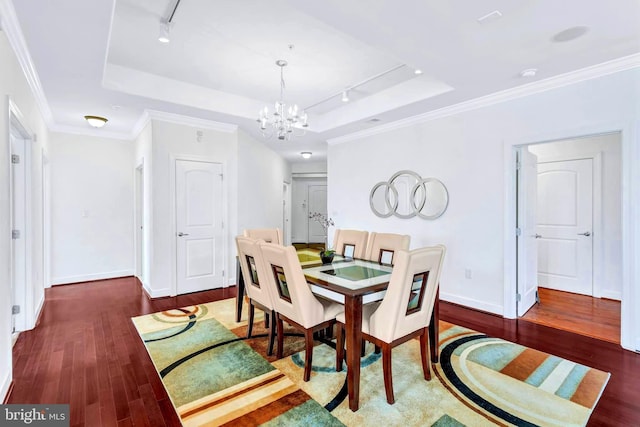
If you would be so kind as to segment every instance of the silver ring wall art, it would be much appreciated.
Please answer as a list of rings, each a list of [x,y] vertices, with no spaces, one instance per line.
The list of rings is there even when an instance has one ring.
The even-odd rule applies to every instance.
[[[370,206],[374,214],[382,218],[387,218],[394,215],[399,218],[406,219],[417,217],[429,220],[433,220],[441,216],[446,210],[449,202],[448,191],[442,182],[435,178],[423,178],[415,172],[407,170],[403,170],[396,173],[387,181],[383,181],[374,185],[370,193]]]

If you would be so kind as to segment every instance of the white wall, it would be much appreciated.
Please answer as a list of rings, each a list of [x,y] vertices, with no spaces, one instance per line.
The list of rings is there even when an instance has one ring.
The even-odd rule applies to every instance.
[[[602,212],[601,225],[602,229],[600,235],[595,231],[593,238],[602,248],[602,257],[594,256],[593,263],[594,286],[599,289],[603,297],[620,300],[622,292],[622,211],[621,173],[622,167],[620,133],[608,134],[541,144],[529,145],[529,151],[535,154],[540,161],[549,160],[565,160],[591,157],[597,153],[601,153],[602,163]]]
[[[235,235],[237,228],[237,206],[238,180],[237,176],[238,154],[238,145],[236,133],[210,129],[203,129],[183,124],[171,123],[158,120],[151,120],[151,138],[152,166],[151,170],[152,226],[152,257],[150,274],[152,278],[148,284],[147,292],[153,297],[167,296],[175,294],[175,227],[172,211],[171,174],[170,170],[175,167],[174,158],[197,158],[222,163],[225,175],[224,190],[227,196],[228,216],[225,229],[226,272],[235,272],[235,260],[232,256],[235,252]],[[231,274],[227,274],[226,284],[236,283]],[[203,132],[199,138],[197,132]],[[145,157],[145,169],[147,164]]]
[[[237,234],[241,234],[244,229],[253,228],[283,228],[283,207],[282,203],[283,191],[283,183],[291,181],[291,173],[289,165],[282,157],[270,149],[263,143],[254,139],[244,132],[238,131],[238,223]]]
[[[34,98],[4,32],[0,31],[0,96],[0,183],[0,235],[10,236],[9,187],[10,189],[9,128],[8,96],[14,102],[22,115],[23,124],[37,137],[31,144],[32,152],[32,167],[30,173],[32,188],[31,213],[31,241],[32,265],[26,269],[29,273],[27,278],[28,294],[32,300],[27,302],[33,312],[27,313],[28,326],[32,328],[44,300],[42,224],[43,217],[42,190],[42,155],[48,151],[48,132]],[[10,264],[10,240],[4,237],[0,242],[0,399],[4,399],[12,379],[11,329]],[[4,18],[0,15],[0,28],[4,23]]]
[[[53,284],[75,283],[79,282],[132,275],[134,271],[133,266],[133,173],[131,167],[134,146],[132,142],[87,136],[54,133],[51,137],[50,164],[51,186],[51,250],[51,271]]]
[[[412,235],[412,248],[443,242],[448,248],[441,284],[441,298],[502,315],[506,312],[509,297],[515,301],[515,294],[506,296],[507,271],[513,266],[504,265],[515,246],[504,247],[511,237],[505,235],[512,207],[506,206],[510,187],[509,156],[511,145],[539,142],[623,129],[623,149],[632,155],[623,158],[623,173],[626,178],[623,213],[631,240],[625,256],[633,256],[634,244],[639,240],[640,232],[633,228],[632,218],[637,219],[640,201],[638,184],[632,178],[632,171],[640,168],[640,155],[637,150],[640,89],[640,69],[635,69],[605,76],[513,100],[418,123],[342,143],[331,144],[328,151],[329,212],[338,227],[390,231]],[[450,206],[441,218],[431,222],[417,218],[407,220],[378,218],[369,210],[368,195],[374,184],[403,169],[413,170],[424,177],[435,177],[444,182],[450,193]],[[640,318],[632,308],[640,305],[639,283],[631,277],[637,269],[634,260],[628,259],[623,287],[622,320],[622,342],[626,349],[640,344]],[[472,279],[465,279],[465,269],[472,270]]]
[[[291,173],[294,174],[319,173],[326,174],[327,170],[327,161],[313,161],[307,160],[305,161],[296,162],[291,164]]]

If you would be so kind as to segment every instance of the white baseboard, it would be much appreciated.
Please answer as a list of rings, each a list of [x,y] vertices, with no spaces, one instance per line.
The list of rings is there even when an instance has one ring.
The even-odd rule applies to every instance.
[[[502,316],[504,315],[504,308],[502,305],[492,304],[477,300],[464,297],[458,295],[441,292],[440,297],[441,300],[461,305],[467,307],[495,314]]]
[[[43,296],[39,302],[35,310],[33,319],[29,329],[33,329],[36,325],[42,310],[45,300],[44,293]]]
[[[235,277],[230,277],[227,282],[225,286],[223,287],[236,286],[237,284],[237,278]]]
[[[134,269],[129,269],[127,270],[112,271],[106,272],[83,275],[71,276],[67,276],[52,278],[51,283],[53,285],[67,284],[76,283],[99,280],[109,279],[121,277],[132,276],[134,275]]]
[[[143,287],[147,294],[152,298],[157,298],[166,297],[171,295],[171,291],[170,288],[156,289],[152,289],[148,286],[145,284],[143,284]]]
[[[2,396],[1,402],[4,402],[6,400],[7,394],[11,385],[12,378],[11,374],[12,370],[10,365],[6,370],[4,369],[1,370],[7,372],[2,380],[2,382],[0,386],[0,396]]]
[[[622,300],[622,293],[619,291],[609,291],[603,290],[602,293],[601,297],[603,298],[620,301]]]

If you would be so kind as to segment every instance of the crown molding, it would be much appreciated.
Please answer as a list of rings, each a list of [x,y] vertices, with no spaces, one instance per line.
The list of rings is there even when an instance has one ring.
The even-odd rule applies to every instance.
[[[10,0],[0,0],[0,26],[7,36],[7,38],[14,52],[28,84],[30,88],[45,122],[50,129],[54,124],[53,115],[47,101],[37,72],[30,55],[13,5]]]
[[[509,101],[574,84],[638,67],[640,67],[640,53],[620,58],[535,82],[505,90],[446,107],[424,113],[372,128],[348,134],[327,140],[329,145],[335,145],[359,139],[426,122]]]
[[[157,120],[172,123],[190,126],[198,128],[213,130],[228,133],[235,133],[238,129],[238,125],[191,117],[178,114],[154,110],[144,110],[150,120]],[[137,122],[141,124],[142,118]],[[146,123],[139,129],[141,131]]]

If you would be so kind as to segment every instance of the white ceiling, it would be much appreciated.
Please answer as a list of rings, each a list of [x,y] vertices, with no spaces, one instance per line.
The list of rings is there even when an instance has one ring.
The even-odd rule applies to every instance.
[[[315,160],[326,156],[326,140],[561,75],[640,52],[640,0],[449,0],[325,0],[321,1],[267,0],[181,0],[172,20],[171,42],[165,45],[157,40],[161,20],[169,17],[177,0],[12,0],[16,15],[52,115],[50,126],[55,129],[92,132],[82,118],[88,114],[109,117],[108,125],[98,131],[108,136],[132,138],[146,109],[235,124],[261,140],[255,119],[260,108],[279,99],[279,69],[274,62],[285,58],[290,64],[283,70],[286,83],[285,100],[308,109],[310,128],[305,136],[286,142],[270,140],[264,142],[291,161],[300,161],[300,151],[313,151]],[[586,27],[586,33],[575,40],[556,42],[554,36],[573,27]],[[478,19],[498,9],[503,16],[480,24]],[[340,101],[340,92],[355,85],[348,104]],[[530,68],[539,69],[535,78],[521,78],[520,71]],[[420,76],[414,73],[416,67],[424,71]],[[367,81],[391,69],[385,76]]]

